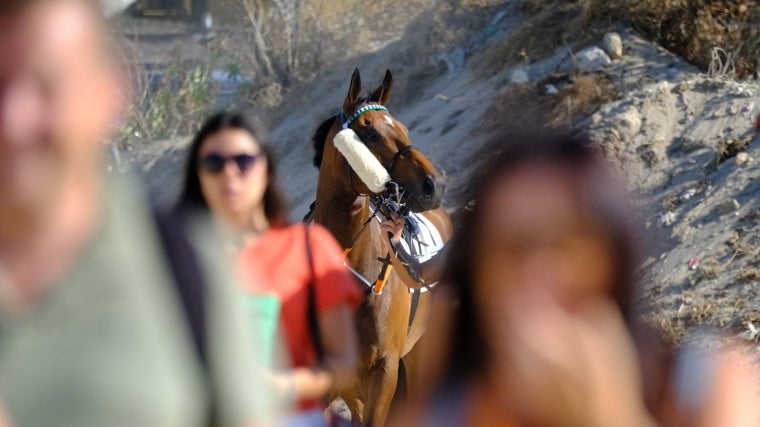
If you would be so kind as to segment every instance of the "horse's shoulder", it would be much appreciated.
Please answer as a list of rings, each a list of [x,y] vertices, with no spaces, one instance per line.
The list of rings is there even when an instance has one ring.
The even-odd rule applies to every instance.
[[[422,216],[432,223],[446,241],[453,233],[453,224],[450,216],[444,207],[441,207],[420,213]]]

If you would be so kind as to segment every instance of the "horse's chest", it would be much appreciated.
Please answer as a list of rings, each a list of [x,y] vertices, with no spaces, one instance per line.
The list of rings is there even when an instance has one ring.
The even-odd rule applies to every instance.
[[[384,257],[377,254],[372,254],[361,257],[354,260],[352,258],[350,261],[354,268],[369,280],[372,281],[379,276],[385,264],[385,260]]]

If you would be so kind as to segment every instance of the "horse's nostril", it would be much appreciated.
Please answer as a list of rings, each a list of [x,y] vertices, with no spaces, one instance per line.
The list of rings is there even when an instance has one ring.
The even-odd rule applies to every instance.
[[[428,195],[433,195],[436,189],[436,185],[434,177],[427,175],[424,180],[422,190],[423,188],[423,194]]]

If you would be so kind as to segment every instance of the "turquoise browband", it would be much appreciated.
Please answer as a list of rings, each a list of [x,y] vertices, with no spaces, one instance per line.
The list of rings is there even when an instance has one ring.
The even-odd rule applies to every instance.
[[[385,106],[377,104],[369,104],[359,109],[354,113],[352,117],[347,120],[342,121],[342,126],[344,130],[349,127],[351,123],[364,113],[368,111],[374,110],[378,110],[389,111]],[[341,111],[341,120],[345,117]]]

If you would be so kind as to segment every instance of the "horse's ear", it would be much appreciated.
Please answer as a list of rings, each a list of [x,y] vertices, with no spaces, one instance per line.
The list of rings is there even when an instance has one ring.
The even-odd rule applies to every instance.
[[[344,101],[343,109],[346,116],[352,115],[355,110],[355,108],[358,103],[361,96],[361,80],[359,71],[356,67],[351,77],[351,81],[347,96]]]
[[[386,105],[389,100],[393,81],[391,72],[387,69],[384,79],[382,83],[371,95],[369,99],[370,102],[376,102],[382,105]]]

